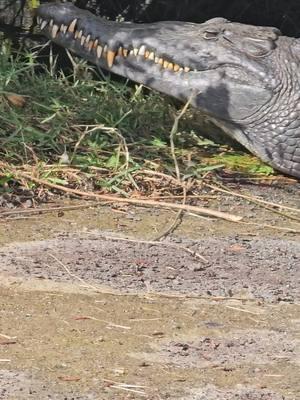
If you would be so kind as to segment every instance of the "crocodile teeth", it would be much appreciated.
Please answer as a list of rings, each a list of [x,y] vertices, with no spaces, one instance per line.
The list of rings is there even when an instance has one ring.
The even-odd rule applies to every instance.
[[[169,62],[168,61],[164,61],[163,64],[163,68],[166,68],[164,69],[168,68]]]
[[[41,30],[42,30],[46,27],[47,23],[47,22],[45,19],[43,22],[42,20],[41,26]]]
[[[52,27],[54,23],[53,19],[51,19],[49,23],[49,26]]]
[[[37,23],[40,24],[41,23],[41,19],[38,15],[37,19]]]
[[[56,37],[59,30],[59,29],[58,25],[54,24],[52,28],[51,35],[53,39]]]
[[[148,57],[149,60],[154,60],[155,59],[155,55],[154,52],[150,52],[149,56]]]
[[[97,56],[97,58],[101,58],[101,56],[103,51],[103,47],[99,45],[98,45],[96,50]]]
[[[63,24],[62,24],[60,28],[60,32],[61,30],[65,35],[67,31],[67,26]]]
[[[146,48],[143,44],[139,49],[138,51],[138,55],[144,56],[146,49]]]
[[[77,19],[74,19],[70,24],[68,28],[68,32],[74,33],[77,22]]]
[[[107,55],[107,63],[110,69],[113,65],[116,54],[114,51],[110,50],[108,50]]]
[[[127,49],[121,46],[116,51],[109,49],[107,44],[102,46],[100,44],[98,39],[93,40],[90,35],[84,36],[82,30],[79,31],[75,29],[77,23],[77,19],[74,19],[69,26],[69,27],[63,24],[59,28],[52,20],[49,22],[49,26],[52,38],[56,37],[59,31],[66,33],[66,31],[74,33],[74,38],[80,40],[80,44],[86,48],[90,52],[94,49],[97,59],[99,59],[103,56],[106,61],[109,68],[112,68],[114,64],[116,56],[125,58],[129,56],[144,56],[145,60],[150,60],[159,65],[166,70],[179,73],[183,72],[187,73],[191,71],[191,67],[184,67],[156,55],[154,51],[150,51],[146,49],[145,45],[143,45],[138,48]],[[44,29],[48,23],[48,22],[40,18],[40,25],[41,29]]]
[[[88,51],[91,51],[94,45],[94,42],[91,40],[88,44]]]

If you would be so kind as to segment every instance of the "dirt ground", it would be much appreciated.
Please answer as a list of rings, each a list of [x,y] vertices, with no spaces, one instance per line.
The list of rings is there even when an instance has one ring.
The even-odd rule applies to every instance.
[[[244,199],[218,193],[212,193],[197,204],[243,216],[241,224],[187,214],[178,228],[164,239],[154,242],[154,238],[175,220],[175,211],[114,205],[105,205],[69,211],[63,210],[37,214],[8,214],[6,209],[0,211],[0,400],[144,399],[155,400],[300,400],[300,213],[281,208],[277,214]],[[299,183],[286,185],[234,187],[236,191],[300,210]],[[66,201],[55,206],[65,207],[79,203]]]

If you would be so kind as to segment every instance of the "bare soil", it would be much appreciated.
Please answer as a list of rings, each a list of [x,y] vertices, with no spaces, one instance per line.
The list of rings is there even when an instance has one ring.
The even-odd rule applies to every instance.
[[[138,399],[229,400],[295,400],[300,398],[300,313],[299,309],[300,285],[300,215],[283,209],[279,215],[240,198],[224,195],[218,195],[198,204],[244,216],[241,224],[186,215],[179,228],[165,239],[153,244],[152,239],[174,220],[175,212],[155,209],[143,209],[116,205],[36,215],[19,214],[6,218],[3,209],[0,223],[0,400]],[[235,190],[295,208],[300,209],[299,184],[279,187],[242,187]]]

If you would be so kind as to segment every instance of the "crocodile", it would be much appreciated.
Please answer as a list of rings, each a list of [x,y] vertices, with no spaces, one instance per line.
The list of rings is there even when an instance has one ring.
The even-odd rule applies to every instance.
[[[178,21],[169,21],[150,23],[114,22],[94,15],[88,11],[80,9],[69,3],[44,3],[37,9],[37,21],[41,30],[48,38],[102,68],[186,102],[198,109],[205,118],[211,121],[233,139],[239,142],[252,153],[282,173],[300,178],[300,39],[283,36],[277,28],[246,25],[217,17],[200,24]]]

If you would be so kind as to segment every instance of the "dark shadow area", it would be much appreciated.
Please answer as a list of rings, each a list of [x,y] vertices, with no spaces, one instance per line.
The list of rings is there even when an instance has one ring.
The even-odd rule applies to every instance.
[[[175,2],[172,0],[103,0],[94,1],[79,0],[74,3],[81,8],[86,8],[100,15],[104,15],[114,19],[121,16],[127,20],[139,22],[151,22],[167,20],[177,20],[197,22],[203,22],[210,18],[219,17],[223,17],[233,21],[249,24],[267,26],[274,26],[280,29],[284,35],[300,37],[300,9],[298,0],[217,0],[213,1],[209,0],[183,0],[179,2]]]
[[[195,93],[197,98],[196,103],[196,107],[193,107],[193,116],[192,120],[189,120],[189,129],[193,126],[198,133],[200,135],[208,138],[219,144],[225,144],[229,145],[234,149],[238,151],[248,151],[242,144],[232,137],[230,137],[217,125],[209,117],[213,118],[216,120],[220,121],[220,125],[226,124],[243,131],[244,127],[235,122],[233,122],[229,112],[230,94],[228,89],[224,83],[220,84],[220,85],[208,87],[206,91],[202,92],[198,97]],[[178,95],[181,99],[181,101],[172,97],[169,100],[178,110],[181,109],[183,104],[187,101],[185,92]],[[153,87],[155,84],[155,78],[151,77],[146,83],[146,87]],[[145,72],[141,65],[135,70],[138,72]]]
[[[203,22],[211,18],[218,17],[223,17],[232,21],[255,25],[270,26],[274,26],[280,29],[284,35],[300,37],[300,9],[298,0],[184,0],[177,2],[169,0],[78,0],[73,3],[80,8],[87,9],[98,15],[105,16],[111,19],[123,19],[128,21],[143,22],[153,22],[167,20],[176,20],[196,22]],[[23,0],[0,0],[0,31],[7,31],[11,27],[20,28],[27,32],[31,32],[34,25],[34,12],[30,7],[30,3]],[[43,3],[48,1],[40,1]]]

